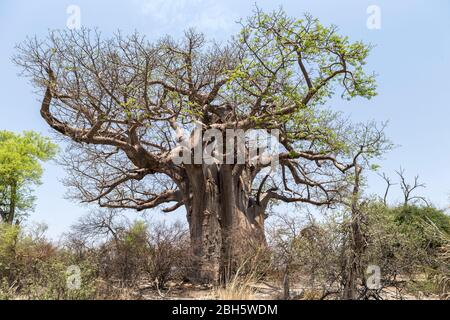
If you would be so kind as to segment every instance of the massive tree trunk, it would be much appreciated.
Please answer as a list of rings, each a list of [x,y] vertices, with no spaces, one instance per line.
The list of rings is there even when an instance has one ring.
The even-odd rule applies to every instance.
[[[233,165],[203,165],[201,166],[193,166],[187,170],[188,174],[188,182],[185,187],[184,193],[189,196],[186,207],[191,239],[191,246],[194,259],[194,267],[193,278],[197,281],[213,283],[226,282],[234,267],[234,259],[246,250],[247,245],[265,245],[264,228],[264,211],[262,207],[257,205],[250,195],[251,187],[251,178],[247,176],[248,172],[244,170],[233,173]]]

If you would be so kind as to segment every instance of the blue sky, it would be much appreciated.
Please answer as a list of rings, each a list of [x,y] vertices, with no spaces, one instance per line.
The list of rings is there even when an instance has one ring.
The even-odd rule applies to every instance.
[[[350,102],[334,99],[328,103],[333,108],[342,111],[356,121],[373,120],[389,120],[388,135],[399,147],[385,156],[385,160],[379,162],[385,172],[392,175],[402,165],[411,179],[417,173],[428,187],[421,192],[439,207],[448,207],[450,188],[450,127],[448,123],[450,116],[450,0],[421,1],[417,0],[342,0],[256,1],[259,8],[267,10],[276,9],[281,5],[290,16],[300,16],[306,11],[317,17],[324,23],[337,25],[342,33],[354,40],[363,40],[376,45],[369,58],[368,69],[378,73],[379,95],[370,101],[356,99]],[[66,11],[69,5],[77,5],[81,10],[81,24],[86,27],[96,27],[106,35],[110,34],[119,29],[125,32],[139,31],[154,40],[166,34],[179,35],[188,27],[195,27],[215,39],[225,41],[239,29],[236,21],[251,14],[255,1],[232,0],[223,1],[203,0],[146,0],[116,1],[106,0],[39,1],[1,0],[0,8],[0,129],[16,131],[33,130],[49,135],[49,129],[39,115],[39,97],[33,93],[33,89],[27,81],[17,75],[18,70],[11,61],[15,44],[24,40],[26,36],[44,37],[50,29],[66,29],[66,22],[69,16]],[[79,217],[89,209],[63,199],[65,191],[60,179],[64,176],[64,171],[54,163],[45,164],[43,183],[37,190],[37,208],[29,220],[48,223],[50,236],[56,237],[64,231]],[[366,11],[369,5],[377,5],[381,10],[381,30],[371,30],[366,27],[368,15]],[[384,186],[380,179],[372,175],[370,179],[370,192],[381,193]],[[160,213],[150,212],[157,220],[166,216]],[[392,193],[391,201],[399,200],[397,191]],[[178,212],[172,218],[182,218],[184,213]]]

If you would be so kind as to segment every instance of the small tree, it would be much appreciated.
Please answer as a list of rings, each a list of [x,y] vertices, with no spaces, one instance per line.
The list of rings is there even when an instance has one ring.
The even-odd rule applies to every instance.
[[[355,132],[355,136],[352,140],[353,147],[351,152],[353,156],[353,175],[349,176],[350,180],[350,190],[345,193],[350,195],[346,198],[343,198],[342,203],[349,213],[348,229],[346,238],[349,253],[346,261],[344,265],[343,276],[343,283],[344,287],[343,294],[343,299],[355,299],[359,298],[358,289],[358,281],[365,287],[365,279],[364,275],[366,266],[363,259],[367,245],[367,235],[364,229],[367,222],[367,215],[366,211],[367,201],[363,196],[364,179],[363,170],[369,168],[376,170],[377,165],[371,163],[373,159],[379,158],[384,153],[388,151],[392,148],[392,144],[386,137],[384,133],[385,123],[379,129],[373,122],[358,128]]]
[[[21,217],[33,208],[35,198],[31,195],[32,187],[39,184],[43,170],[40,161],[46,161],[51,159],[56,154],[56,146],[49,139],[31,131],[24,132],[23,134],[16,134],[12,132],[4,131],[0,131],[0,213],[2,221],[11,224],[14,222],[19,223]]]

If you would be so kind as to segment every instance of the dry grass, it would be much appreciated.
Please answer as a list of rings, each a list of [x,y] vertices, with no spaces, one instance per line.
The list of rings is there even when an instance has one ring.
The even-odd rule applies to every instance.
[[[212,294],[216,299],[221,300],[251,300],[255,299],[255,290],[253,286],[254,282],[249,279],[235,277],[223,288],[215,288]]]
[[[258,267],[258,258],[253,257],[249,257],[246,259],[242,260],[240,264],[231,278],[224,287],[219,287],[212,290],[212,298],[220,300],[254,300],[255,298],[256,290],[254,286],[260,279]]]

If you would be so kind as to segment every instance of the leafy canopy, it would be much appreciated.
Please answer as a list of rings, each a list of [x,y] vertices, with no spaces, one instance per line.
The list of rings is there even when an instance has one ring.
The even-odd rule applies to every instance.
[[[0,206],[3,212],[12,208],[4,209],[12,203],[15,203],[16,209],[25,210],[32,207],[34,199],[30,194],[30,188],[34,185],[41,184],[40,180],[43,172],[41,161],[45,161],[49,160],[55,156],[57,150],[57,146],[51,142],[49,138],[44,137],[35,132],[29,131],[19,134],[7,131],[0,131]]]

